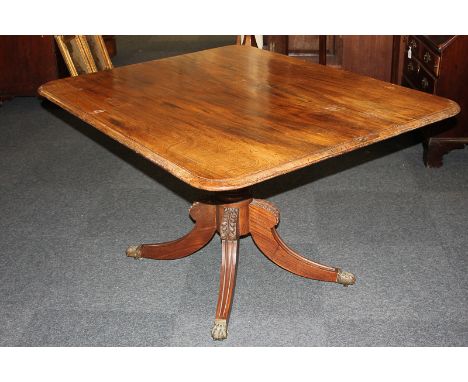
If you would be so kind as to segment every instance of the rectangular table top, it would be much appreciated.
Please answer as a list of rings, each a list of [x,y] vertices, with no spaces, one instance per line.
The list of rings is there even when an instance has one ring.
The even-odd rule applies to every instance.
[[[187,183],[201,189],[218,191],[242,188],[434,122],[453,116],[459,112],[459,106],[453,101],[334,68],[304,62],[294,58],[250,47],[232,45],[113,69],[50,82],[40,87],[40,94],[116,140],[134,150]]]

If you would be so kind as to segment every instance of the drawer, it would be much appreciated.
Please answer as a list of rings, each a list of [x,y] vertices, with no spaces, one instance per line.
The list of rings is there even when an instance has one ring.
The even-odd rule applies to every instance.
[[[434,53],[421,43],[419,50],[418,51],[420,60],[425,66],[433,75],[437,77],[439,76],[440,56]]]
[[[417,82],[420,69],[420,65],[417,60],[413,59],[409,59],[406,55],[404,62],[403,74],[413,83],[416,84]]]
[[[431,73],[436,77],[439,77],[440,56],[432,50],[428,48],[425,44],[415,37],[413,36],[409,36],[407,41],[405,58],[410,59],[418,59],[421,64]]]
[[[415,89],[430,93],[434,93],[436,85],[436,79],[422,64],[418,59],[410,59],[405,56],[403,72],[404,76],[408,81],[411,85]]]
[[[412,36],[409,36],[407,41],[406,48],[406,53],[405,57],[410,58],[419,57],[419,52],[420,44],[421,44],[419,40]],[[411,50],[411,53],[409,53],[409,50]]]
[[[436,81],[425,69],[421,68],[418,78],[417,83],[414,84],[416,88],[425,92],[429,93],[434,94]]]

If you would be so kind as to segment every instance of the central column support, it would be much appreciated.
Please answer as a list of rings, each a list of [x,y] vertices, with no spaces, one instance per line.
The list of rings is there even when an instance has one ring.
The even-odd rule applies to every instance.
[[[252,200],[247,194],[235,193],[229,193],[218,196],[217,202],[222,203],[217,205],[217,230],[221,239],[222,257],[221,262],[219,292],[215,319],[212,331],[212,338],[215,340],[222,340],[227,338],[227,326],[232,303],[236,279],[237,261],[240,237],[249,234],[249,205]]]
[[[212,333],[213,340],[222,340],[227,338],[229,316],[232,304],[235,286],[238,251],[240,238],[250,234],[257,246],[264,255],[277,265],[294,274],[315,280],[333,282],[347,286],[355,283],[355,276],[351,273],[342,270],[317,263],[300,255],[285,244],[276,230],[280,217],[279,211],[275,205],[265,200],[253,199],[247,189],[234,192],[221,192],[216,194],[210,202],[195,202],[190,209],[190,215],[195,222],[194,228],[186,235],[180,239],[166,243],[150,244],[143,244],[127,248],[127,256],[139,259],[146,258],[162,260],[180,259],[197,251],[207,244],[217,231],[221,239],[221,257],[220,280],[217,307]]]

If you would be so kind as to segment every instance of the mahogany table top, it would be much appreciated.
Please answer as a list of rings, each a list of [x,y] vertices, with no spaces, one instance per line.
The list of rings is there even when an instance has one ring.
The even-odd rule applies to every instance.
[[[453,101],[391,84],[349,72],[316,64],[311,64],[286,56],[250,47],[233,45],[113,69],[50,82],[40,87],[39,93],[114,139],[127,146],[192,186],[205,190],[218,191],[244,188],[248,186],[402,133],[453,116],[459,112],[459,106]]]

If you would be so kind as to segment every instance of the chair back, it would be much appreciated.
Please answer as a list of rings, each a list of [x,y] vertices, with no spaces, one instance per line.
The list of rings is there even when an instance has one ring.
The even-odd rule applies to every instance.
[[[113,65],[111,61],[102,36],[85,36],[81,35],[73,36],[66,36],[60,35],[55,37],[57,44],[66,64],[71,76],[77,76],[83,74],[92,73],[103,70],[112,69]]]
[[[263,35],[237,35],[236,38],[236,44],[239,45],[243,45],[257,47],[261,49],[262,49],[263,45]]]

